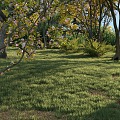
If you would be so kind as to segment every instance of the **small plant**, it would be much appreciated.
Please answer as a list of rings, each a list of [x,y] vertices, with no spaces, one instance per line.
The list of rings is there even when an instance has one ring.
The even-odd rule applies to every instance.
[[[114,31],[112,31],[108,29],[107,29],[103,35],[103,41],[104,41],[108,44],[115,45],[115,35]]]
[[[59,49],[60,48],[59,41],[55,40],[50,40],[49,44],[49,48],[54,49]]]
[[[84,43],[86,44],[83,44],[83,49],[85,54],[86,53],[92,57],[99,57],[105,54],[106,53],[114,50],[114,47],[110,45],[108,45],[104,42],[100,43],[101,42],[97,42],[97,40],[88,40]]]
[[[61,40],[60,45],[60,49],[66,52],[71,52],[69,51],[73,52],[77,51],[79,47],[78,39],[74,39],[70,40],[69,38],[64,38],[64,40]]]

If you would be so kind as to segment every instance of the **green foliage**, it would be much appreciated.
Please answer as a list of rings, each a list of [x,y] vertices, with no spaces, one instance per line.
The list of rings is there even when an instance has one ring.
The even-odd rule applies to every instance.
[[[115,45],[115,35],[114,31],[112,31],[108,29],[106,30],[105,31],[103,35],[103,41],[104,41],[108,44]]]
[[[115,45],[115,41],[116,37],[115,39],[115,33],[111,28],[109,25],[106,29],[102,27],[101,28],[101,37],[104,42],[106,42],[106,44],[108,44]],[[98,33],[97,35],[98,27],[97,30],[94,28],[93,29],[93,38],[99,39],[98,38]],[[104,29],[106,30],[103,30]]]
[[[54,49],[59,49],[60,47],[59,42],[57,40],[53,41],[55,40],[50,40],[49,43],[49,48]]]
[[[83,48],[84,52],[93,57],[99,57],[105,54],[106,53],[114,50],[113,46],[109,45],[108,45],[104,42],[101,43],[96,41],[97,40],[88,40],[84,43],[86,44],[83,44]]]
[[[80,34],[79,33],[76,38],[76,35],[69,35],[58,37],[57,35],[61,36],[59,35],[61,35],[59,31],[59,34],[56,29],[56,34],[54,31],[54,34],[53,39],[50,40],[49,44],[49,48],[55,49],[57,49],[55,48],[60,49],[65,52],[74,52],[78,51],[81,46],[81,44],[85,43],[86,38],[87,39],[86,35]],[[56,39],[55,35],[55,33],[58,38],[57,40],[53,40],[54,39]]]
[[[64,51],[69,52],[69,51],[73,52],[77,51],[79,47],[79,43],[78,39],[75,38],[71,40],[69,38],[65,38],[61,40],[60,41],[60,49]]]

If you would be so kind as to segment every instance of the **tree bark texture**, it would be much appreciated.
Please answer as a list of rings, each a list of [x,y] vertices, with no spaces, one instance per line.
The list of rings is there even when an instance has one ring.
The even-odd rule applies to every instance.
[[[7,24],[3,23],[2,27],[0,31],[0,58],[6,58],[7,57],[6,48],[4,41],[5,41],[6,35]]]
[[[113,58],[115,60],[120,60],[120,40],[119,36],[120,38],[119,32],[120,34],[120,30],[117,26],[116,17],[114,9],[113,2],[112,0],[108,0],[108,2],[107,3],[110,9],[112,15],[114,28],[115,29],[116,41],[116,50],[115,54]],[[118,4],[118,8],[119,14],[120,15],[119,6],[120,2],[119,4],[120,1],[120,0],[119,0]],[[119,26],[120,24],[120,16],[119,17]]]

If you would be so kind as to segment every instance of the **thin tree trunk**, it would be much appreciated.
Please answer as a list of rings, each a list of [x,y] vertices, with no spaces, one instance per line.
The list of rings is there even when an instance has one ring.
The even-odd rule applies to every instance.
[[[44,22],[43,33],[44,46],[45,49],[47,47],[46,34],[46,22]]]
[[[92,31],[93,33],[92,28],[92,1],[90,0],[89,2],[90,10],[90,14],[89,12],[90,16],[90,23],[89,34],[89,38],[92,39],[93,35]]]
[[[6,58],[7,56],[5,43],[4,43],[6,36],[6,32],[7,24],[3,23],[3,25],[0,31],[0,58]]]
[[[100,0],[99,1],[100,6],[99,4],[100,9],[99,7],[100,11],[99,9],[100,15],[99,21],[98,34],[97,32],[98,36],[98,41],[101,42],[101,27],[102,19],[102,15],[103,3],[101,6],[100,1]]]

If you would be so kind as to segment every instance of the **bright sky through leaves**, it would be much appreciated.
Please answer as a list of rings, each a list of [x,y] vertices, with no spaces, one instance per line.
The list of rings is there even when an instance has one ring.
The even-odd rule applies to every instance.
[[[117,24],[118,26],[119,22],[119,16],[118,12],[116,16],[117,20],[116,18]],[[113,21],[111,21],[110,25],[113,29],[114,28],[113,23]]]

